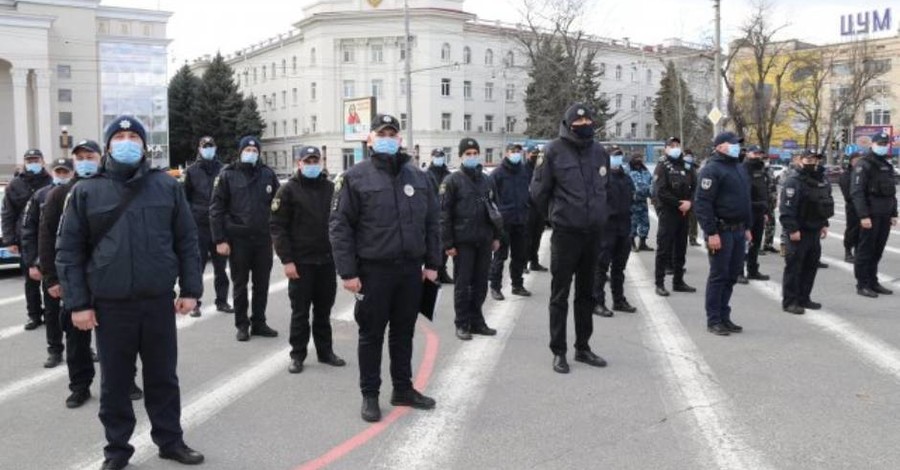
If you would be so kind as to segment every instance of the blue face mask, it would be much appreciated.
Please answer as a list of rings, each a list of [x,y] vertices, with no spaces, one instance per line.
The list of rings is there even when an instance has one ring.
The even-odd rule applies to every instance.
[[[687,155],[684,157],[684,161],[689,164],[692,164],[694,161],[694,157],[691,155]]]
[[[434,166],[441,167],[445,166],[445,157],[435,157],[432,159],[432,163]]]
[[[372,147],[375,153],[384,154],[394,155],[399,152],[400,144],[399,140],[392,138],[384,138],[380,137],[374,139]]]
[[[522,154],[520,153],[513,153],[508,156],[508,159],[512,164],[517,165],[521,163],[522,159]]]
[[[464,156],[462,162],[464,167],[472,169],[477,168],[480,163],[480,156]]]
[[[666,152],[669,158],[673,160],[676,160],[681,157],[682,153],[682,149],[680,148],[669,148]]]
[[[316,179],[321,175],[322,171],[322,166],[319,164],[304,164],[304,165],[301,171],[302,176],[309,179]]]
[[[122,141],[112,142],[111,147],[110,156],[117,162],[126,165],[135,165],[143,158],[143,146],[135,142],[128,140],[124,140]]]
[[[622,167],[624,157],[621,155],[614,155],[610,157],[610,164],[611,168],[616,169],[618,169]]]
[[[200,150],[200,154],[203,159],[207,160],[211,160],[215,158],[216,154],[216,147],[206,147],[208,148],[203,148]]]
[[[62,178],[54,175],[53,180],[53,184],[58,186],[59,185],[67,184],[71,179],[71,177],[67,178]]]
[[[255,165],[258,161],[259,154],[256,152],[243,152],[241,155],[241,162],[247,164]]]
[[[94,161],[86,160],[81,161],[75,161],[75,170],[79,177],[85,178],[92,176],[97,173],[99,166],[98,162]]]
[[[33,174],[38,174],[42,172],[43,166],[39,163],[26,163],[25,166],[26,171],[27,171]]]
[[[732,158],[736,159],[739,158],[740,154],[740,144],[729,144],[728,151],[727,155]]]
[[[871,149],[873,153],[879,156],[886,156],[888,152],[888,148],[887,146],[879,145],[872,145]]]

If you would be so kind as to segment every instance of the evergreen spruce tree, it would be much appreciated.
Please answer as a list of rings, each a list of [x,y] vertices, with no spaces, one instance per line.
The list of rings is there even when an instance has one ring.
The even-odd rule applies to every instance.
[[[673,136],[683,138],[683,147],[692,149],[698,154],[705,154],[706,150],[709,145],[710,125],[705,125],[705,119],[698,116],[693,97],[689,90],[685,81],[681,78],[676,69],[674,63],[670,61],[666,67],[666,71],[661,80],[654,110],[654,117],[657,123],[656,136],[657,140],[664,140]]]
[[[193,114],[196,99],[200,85],[200,79],[193,74],[188,65],[184,65],[171,79],[168,89],[168,107],[169,129],[170,167],[180,167],[193,160],[198,137],[194,131],[194,118]]]
[[[602,139],[606,124],[610,116],[609,112],[608,101],[601,97],[600,89],[599,72],[597,65],[594,61],[597,54],[597,50],[592,50],[586,53],[575,86],[575,96],[573,101],[577,101],[583,103],[588,106],[594,111],[595,121],[598,137]]]
[[[236,133],[239,138],[246,135],[261,136],[266,126],[266,124],[259,113],[256,100],[252,97],[248,97],[243,101],[241,110],[237,117],[236,126]]]
[[[225,161],[230,161],[237,153],[237,143],[241,136],[237,128],[238,117],[244,106],[244,97],[239,91],[234,79],[233,69],[225,61],[221,54],[217,54],[202,77],[202,81],[194,108],[195,133],[215,137],[219,150],[219,156]]]

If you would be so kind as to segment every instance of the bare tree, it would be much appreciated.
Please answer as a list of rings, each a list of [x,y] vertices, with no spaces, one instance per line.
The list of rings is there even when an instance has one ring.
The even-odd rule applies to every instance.
[[[739,44],[732,44],[729,54],[724,62],[720,73],[726,89],[728,96],[726,107],[727,121],[741,139],[745,139],[749,128],[748,121],[748,113],[749,105],[746,100],[737,93],[736,81],[737,77],[731,77],[731,71],[734,67],[736,55],[740,50]]]
[[[820,49],[798,56],[790,79],[797,84],[787,98],[790,109],[806,122],[807,128],[804,137],[804,148],[812,148],[818,150],[821,143],[821,138],[824,114],[824,93],[826,85],[830,79],[834,61],[834,50]]]

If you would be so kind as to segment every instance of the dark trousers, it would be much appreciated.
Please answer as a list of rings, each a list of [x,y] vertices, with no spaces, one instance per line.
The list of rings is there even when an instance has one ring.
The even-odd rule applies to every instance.
[[[789,241],[786,246],[785,267],[783,278],[783,293],[782,306],[787,307],[793,305],[801,306],[810,300],[810,294],[813,287],[818,269],[818,265],[821,254],[821,244],[818,231],[803,230],[799,241]]]
[[[335,268],[333,263],[316,265],[308,264],[297,264],[297,270],[301,278],[289,281],[288,292],[291,304],[290,336],[289,341],[292,349],[290,354],[292,358],[304,361],[307,355],[307,348],[311,331],[317,354],[320,359],[329,357],[333,353],[332,344],[331,311],[334,304],[337,287]],[[312,309],[312,329],[310,329],[310,309]]]
[[[48,345],[47,353],[54,354],[60,354],[64,351],[63,338],[63,333],[60,321],[61,311],[61,301],[50,296],[45,284],[42,287],[44,306],[45,310],[44,319],[46,327],[46,337]]]
[[[549,304],[550,320],[550,348],[554,355],[565,355],[567,351],[567,318],[571,285],[574,276],[575,284],[574,315],[576,341],[574,345],[576,351],[590,351],[589,341],[593,331],[592,311],[594,306],[593,295],[594,273],[599,252],[599,245],[603,234],[599,232],[578,232],[555,229],[551,237],[551,295]]]
[[[163,296],[154,299],[113,301],[96,299],[95,306],[99,325],[96,329],[101,372],[101,388],[99,417],[105,429],[107,443],[103,453],[108,460],[127,461],[135,450],[128,442],[135,428],[135,417],[129,392],[136,373],[135,362],[139,354],[141,359],[144,389],[144,402],[151,425],[151,438],[160,449],[168,450],[183,443],[180,420],[181,410],[179,382],[176,372],[177,354],[177,342],[173,296]]]
[[[696,216],[693,210],[688,213],[688,235],[690,240],[697,240],[699,233],[698,220],[697,222]]]
[[[28,318],[32,320],[42,321],[44,315],[42,303],[42,288],[41,281],[36,281],[30,278],[29,273],[29,268],[22,262],[20,266],[25,280],[24,285],[27,314]]]
[[[674,280],[675,284],[683,282],[683,278],[687,247],[688,225],[688,219],[680,211],[662,210],[658,213],[657,248],[655,262],[655,281],[657,286],[664,286],[666,268],[671,267],[674,271]]]
[[[528,237],[528,253],[527,260],[532,263],[539,263],[539,251],[543,233],[545,229],[545,219],[536,208],[533,204],[529,206],[529,213],[527,225]]]
[[[878,265],[880,261],[890,233],[891,225],[891,216],[871,216],[872,228],[860,230],[854,266],[854,271],[858,288],[871,288],[877,284]]]
[[[63,308],[60,317],[60,322],[65,333],[65,346],[66,362],[69,378],[69,387],[70,391],[88,390],[95,376],[95,369],[90,346],[93,332],[80,330],[74,327],[71,320],[71,313]]]
[[[845,204],[846,225],[844,233],[844,238],[843,242],[845,251],[852,251],[856,249],[859,241],[861,227],[860,226],[860,221],[855,211],[852,201]]]
[[[465,328],[485,326],[485,322],[482,307],[486,297],[488,285],[488,273],[491,266],[491,249],[492,241],[489,240],[479,244],[460,244],[456,246],[457,255],[454,259],[454,276],[455,280],[454,293],[455,323],[457,327]]]
[[[608,278],[611,282],[611,291],[614,302],[620,302],[625,300],[624,291],[625,270],[631,251],[631,244],[632,238],[628,231],[622,234],[607,232],[604,235],[596,267],[593,296],[597,305],[605,305],[605,286]]]
[[[201,272],[205,269],[207,262],[211,260],[214,268],[214,287],[216,295],[215,300],[216,304],[222,303],[226,303],[228,298],[229,281],[226,269],[228,258],[220,255],[216,252],[216,247],[213,242],[211,232],[208,225],[205,226],[198,224],[198,238],[201,262]],[[201,303],[198,298],[198,307]]]
[[[731,312],[730,301],[733,289],[739,275],[742,271],[745,257],[746,239],[744,230],[733,230],[731,231],[721,231],[719,235],[721,239],[722,246],[720,250],[714,254],[710,253],[709,257],[710,270],[706,288],[706,295],[705,304],[708,326],[730,321]]]
[[[523,274],[528,255],[527,250],[527,234],[525,225],[517,225],[507,224],[504,229],[507,235],[505,239],[501,241],[501,245],[498,251],[494,252],[490,268],[490,284],[492,289],[501,290],[503,273],[505,261],[509,258],[510,262],[509,269],[512,287],[521,287],[523,284]]]
[[[760,250],[763,246],[763,242],[765,227],[765,214],[755,213],[753,215],[753,226],[751,229],[752,237],[752,241],[748,247],[746,264],[748,273],[759,273],[759,256]]]
[[[266,311],[271,270],[273,265],[273,249],[270,241],[266,239],[252,241],[236,240],[231,241],[231,253],[229,261],[232,275],[235,316],[235,324],[237,328],[246,328],[252,325],[261,325],[266,323]],[[248,320],[248,311],[250,304],[248,297],[248,284],[252,277],[252,314]]]
[[[360,386],[363,396],[378,396],[381,383],[381,362],[385,330],[389,324],[388,345],[390,360],[390,371],[394,390],[404,391],[412,388],[412,372],[411,361],[413,346],[413,338],[423,286],[421,265],[414,263],[382,264],[368,264],[364,262],[360,267],[360,280],[362,284],[362,297],[355,305],[355,319],[359,327],[358,358],[360,370]]]

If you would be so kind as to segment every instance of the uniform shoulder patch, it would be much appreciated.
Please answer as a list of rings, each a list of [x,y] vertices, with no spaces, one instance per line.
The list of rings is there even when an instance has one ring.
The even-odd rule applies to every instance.
[[[337,176],[334,183],[334,189],[335,193],[339,192],[342,189],[343,185],[344,175],[342,174]]]
[[[786,187],[785,189],[785,193],[788,198],[793,198],[795,194],[795,188],[790,187]]]
[[[441,183],[439,187],[439,194],[443,195],[446,191],[446,183]]]
[[[281,198],[279,197],[275,197],[272,202],[271,209],[273,213],[278,211],[280,207],[281,203]]]
[[[701,188],[704,190],[709,190],[712,186],[712,180],[713,179],[704,177],[701,181]]]
[[[221,176],[216,176],[214,180],[213,187],[216,188],[219,186]]]

